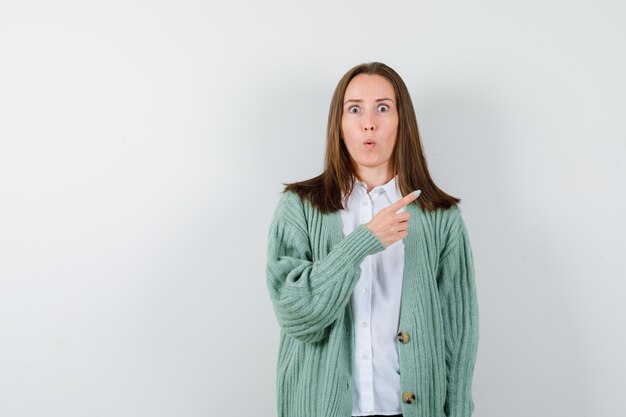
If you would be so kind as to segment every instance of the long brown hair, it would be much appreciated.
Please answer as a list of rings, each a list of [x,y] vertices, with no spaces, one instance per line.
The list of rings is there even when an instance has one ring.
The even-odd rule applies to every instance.
[[[422,210],[431,211],[441,207],[448,208],[460,202],[460,199],[447,194],[435,185],[429,173],[421,142],[412,101],[405,83],[393,69],[381,62],[371,62],[358,65],[349,70],[340,80],[334,92],[330,105],[327,130],[324,170],[320,175],[310,179],[294,183],[282,183],[285,187],[282,192],[293,191],[303,200],[307,200],[322,213],[334,212],[343,208],[342,195],[349,195],[352,191],[355,177],[361,180],[355,171],[351,157],[341,137],[341,122],[343,114],[343,101],[348,84],[357,74],[376,74],[386,77],[392,84],[396,95],[399,120],[396,140],[390,161],[395,174],[398,174],[398,186],[403,196],[417,189],[421,189],[421,196],[411,203],[422,205]]]

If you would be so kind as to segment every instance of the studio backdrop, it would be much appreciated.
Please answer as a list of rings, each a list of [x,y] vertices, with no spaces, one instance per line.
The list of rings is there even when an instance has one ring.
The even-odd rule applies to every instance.
[[[430,173],[441,189],[463,200],[460,204],[472,244],[480,318],[480,335],[473,384],[476,417],[614,417],[626,408],[625,334],[626,248],[626,131],[624,127],[626,6],[619,1],[308,1],[10,1],[0,1],[0,417],[126,417],[275,416],[279,328],[270,301],[265,276],[268,230],[283,184],[311,178],[322,172],[329,103],[340,76],[356,64],[378,60],[394,68],[404,79],[411,94]]]

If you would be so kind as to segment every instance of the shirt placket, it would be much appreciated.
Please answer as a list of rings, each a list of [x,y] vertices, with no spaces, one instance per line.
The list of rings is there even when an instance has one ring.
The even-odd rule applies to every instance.
[[[373,411],[374,407],[373,368],[372,359],[372,345],[371,322],[372,302],[371,293],[374,268],[374,255],[368,255],[365,260],[362,266],[363,278],[360,289],[361,293],[360,301],[362,314],[358,321],[359,345],[361,348],[358,354],[358,358],[361,362],[360,370],[362,370],[361,377],[362,385],[360,390],[362,394],[360,408],[367,413]],[[374,209],[373,202],[368,192],[363,189],[360,210],[360,223],[364,224],[368,222],[372,219]]]

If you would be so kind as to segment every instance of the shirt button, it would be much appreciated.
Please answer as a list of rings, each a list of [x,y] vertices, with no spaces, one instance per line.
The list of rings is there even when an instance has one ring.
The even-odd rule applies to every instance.
[[[367,288],[363,288],[362,291],[365,295],[368,291]]]
[[[367,323],[366,322],[362,322],[362,327],[365,327],[363,328],[367,327]]]
[[[367,354],[363,354],[362,357],[364,359],[368,359],[368,355]]]

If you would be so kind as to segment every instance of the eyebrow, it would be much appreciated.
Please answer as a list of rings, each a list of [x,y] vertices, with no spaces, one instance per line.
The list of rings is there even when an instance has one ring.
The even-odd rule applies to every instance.
[[[349,102],[361,102],[364,100],[358,99],[348,99],[350,100],[346,100],[343,104],[345,104]],[[386,100],[393,102],[393,100],[389,98],[380,98],[375,100],[377,102],[378,102]]]

